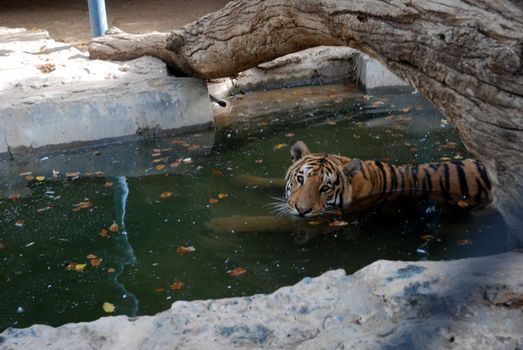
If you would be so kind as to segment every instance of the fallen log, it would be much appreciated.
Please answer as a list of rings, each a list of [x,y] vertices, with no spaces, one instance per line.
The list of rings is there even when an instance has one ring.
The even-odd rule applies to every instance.
[[[322,45],[349,46],[360,50],[381,61],[395,73],[412,84],[453,122],[458,129],[468,150],[485,163],[493,182],[495,203],[512,230],[511,245],[523,247],[523,96],[523,9],[519,0],[448,0],[436,2],[429,0],[404,1],[399,0],[239,0],[228,3],[225,8],[169,33],[155,33],[150,40],[144,37],[129,47],[120,46],[123,33],[94,40],[89,51],[93,58],[116,59],[128,59],[137,55],[150,54],[159,57],[184,74],[208,79],[229,76],[280,56],[307,48]]]

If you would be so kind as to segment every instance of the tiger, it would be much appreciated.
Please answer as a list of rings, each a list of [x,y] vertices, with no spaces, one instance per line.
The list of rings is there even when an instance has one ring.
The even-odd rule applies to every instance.
[[[402,165],[398,166],[375,160],[364,160],[331,154],[311,153],[304,142],[298,141],[291,146],[292,165],[287,170],[285,178],[285,199],[287,203],[287,212],[293,215],[308,217],[343,209],[364,209],[401,196],[430,196],[449,205],[456,205],[462,208],[471,208],[486,205],[492,201],[491,183],[484,165],[473,159],[449,161],[416,165]]]

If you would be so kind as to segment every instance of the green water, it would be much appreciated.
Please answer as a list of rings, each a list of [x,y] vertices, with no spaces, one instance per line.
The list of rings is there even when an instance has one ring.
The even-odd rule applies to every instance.
[[[346,219],[351,223],[336,232],[325,233],[321,227],[309,226],[307,233],[263,228],[246,233],[213,230],[208,224],[212,219],[236,216],[264,216],[272,215],[267,205],[283,194],[283,188],[250,185],[240,181],[242,175],[282,178],[290,162],[289,147],[297,139],[305,141],[313,152],[339,153],[363,159],[384,159],[397,164],[436,161],[443,157],[468,157],[455,130],[427,103],[415,96],[379,96],[385,103],[382,109],[348,108],[333,115],[319,113],[306,123],[256,121],[237,124],[216,132],[216,143],[192,157],[192,163],[157,171],[151,170],[149,176],[83,177],[74,180],[61,177],[27,182],[21,200],[0,199],[0,330],[10,327],[25,327],[35,323],[58,325],[69,322],[90,321],[106,315],[101,305],[108,301],[116,306],[115,314],[149,315],[168,309],[174,301],[238,296],[272,292],[280,287],[292,284],[307,276],[317,276],[330,269],[342,268],[351,273],[378,259],[445,259],[492,254],[505,250],[505,228],[499,214],[476,213],[457,218],[441,213],[431,214],[430,205],[414,213],[395,210],[372,211]],[[183,155],[178,144],[171,150],[161,151],[166,165]],[[116,221],[120,224],[119,232],[103,237],[98,233]],[[65,269],[70,262],[88,264],[81,272]],[[167,140],[146,142],[147,150],[164,147]],[[236,277],[228,276],[227,271],[242,266],[248,272]],[[88,253],[104,259],[98,267],[89,265]],[[82,201],[91,203],[92,207],[73,212],[74,205]],[[196,250],[182,255],[176,252],[178,246],[193,246]],[[185,283],[181,289],[171,291],[169,287],[175,280]],[[428,243],[419,237],[428,234],[439,238]],[[190,146],[200,138],[196,135],[185,139]],[[168,190],[174,194],[161,200],[160,195]],[[445,146],[449,141],[458,143],[451,149]],[[25,220],[21,227],[16,226],[16,220]],[[397,111],[406,106],[411,107],[408,112]],[[112,187],[103,186],[108,181],[113,183]],[[219,202],[209,204],[211,197]],[[93,157],[90,150],[84,157]]]

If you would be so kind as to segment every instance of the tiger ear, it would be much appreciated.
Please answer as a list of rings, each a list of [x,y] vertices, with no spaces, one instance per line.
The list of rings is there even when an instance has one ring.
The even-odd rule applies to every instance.
[[[292,159],[293,163],[305,156],[311,153],[305,143],[301,141],[297,141],[292,145],[291,150]]]
[[[361,161],[357,158],[353,158],[347,163],[343,166],[343,171],[345,175],[349,178],[353,177],[355,173],[362,170],[362,165]]]

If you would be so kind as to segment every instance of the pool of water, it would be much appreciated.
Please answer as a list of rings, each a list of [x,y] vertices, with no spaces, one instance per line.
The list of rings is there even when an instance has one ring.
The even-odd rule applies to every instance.
[[[69,322],[90,321],[108,314],[101,307],[108,302],[116,307],[114,314],[149,315],[168,309],[174,301],[239,296],[273,292],[277,288],[295,283],[306,276],[317,276],[330,269],[342,268],[351,273],[378,259],[448,259],[491,254],[505,251],[505,227],[498,213],[480,211],[459,217],[434,209],[431,203],[408,210],[391,207],[343,217],[350,224],[333,231],[306,219],[289,222],[272,215],[270,204],[284,193],[278,184],[290,163],[290,144],[298,139],[306,142],[313,152],[339,153],[363,159],[379,159],[398,164],[427,162],[468,156],[454,128],[428,103],[416,94],[352,96],[350,101],[332,101],[340,107],[330,111],[313,107],[287,113],[269,113],[247,121],[237,121],[210,132],[126,144],[68,154],[49,154],[3,166],[10,169],[0,184],[0,331],[10,326],[25,327],[35,323],[58,325]],[[253,104],[264,96],[251,95]],[[301,118],[295,113],[306,113],[308,118]],[[86,164],[92,167],[92,173],[86,173]]]

